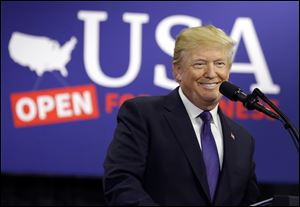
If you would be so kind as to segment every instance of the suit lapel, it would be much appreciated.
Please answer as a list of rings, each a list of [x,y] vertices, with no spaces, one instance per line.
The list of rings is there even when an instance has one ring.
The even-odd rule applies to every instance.
[[[198,141],[193,128],[192,124],[185,108],[182,102],[178,93],[178,88],[172,92],[168,97],[167,95],[165,106],[166,110],[164,114],[172,130],[184,153],[192,168],[204,191],[208,199],[210,198],[209,193],[207,181],[205,171],[205,167]]]
[[[236,147],[235,143],[236,135],[232,134],[231,128],[226,118],[220,109],[219,110],[219,114],[222,126],[223,138],[224,149],[224,153],[222,169],[221,175],[220,177],[215,200],[215,204],[218,205],[230,202],[232,194],[231,192],[231,188],[233,180],[230,175],[232,175],[234,170],[236,169],[235,165],[237,157],[236,152]]]

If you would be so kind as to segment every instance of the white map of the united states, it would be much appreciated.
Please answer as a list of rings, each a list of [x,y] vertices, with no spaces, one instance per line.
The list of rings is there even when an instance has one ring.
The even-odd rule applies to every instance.
[[[42,36],[36,36],[22,33],[18,32],[14,32],[11,37],[8,48],[10,56],[13,60],[13,61],[22,66],[27,67],[36,72],[37,76],[42,76],[44,72],[50,72],[56,70],[60,72],[62,76],[67,77],[68,73],[66,65],[71,59],[71,53],[77,43],[77,39],[75,37],[71,37],[64,45],[60,46],[59,42],[50,38]]]

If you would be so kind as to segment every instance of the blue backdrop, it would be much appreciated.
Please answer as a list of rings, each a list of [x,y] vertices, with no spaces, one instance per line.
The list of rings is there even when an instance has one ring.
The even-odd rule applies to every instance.
[[[116,124],[116,116],[119,106],[125,99],[141,95],[161,95],[166,94],[177,85],[172,81],[171,66],[171,58],[176,34],[182,29],[188,26],[212,24],[225,30],[237,43],[235,59],[230,80],[241,87],[246,93],[250,93],[257,86],[286,114],[297,129],[299,122],[299,2],[293,2],[68,2],[1,2],[1,173],[13,173],[65,175],[102,176],[103,172],[102,164]],[[280,122],[271,120],[252,111],[247,111],[238,104],[231,102],[224,98],[222,104],[227,114],[251,131],[256,141],[256,152],[257,174],[259,182],[276,182],[299,183],[299,157],[289,135]],[[68,89],[89,85],[95,88],[96,101],[82,96],[82,105]],[[75,104],[83,111],[88,113],[89,99],[93,102],[100,114],[80,119],[75,116]],[[57,89],[67,92],[58,98],[49,92]],[[18,125],[17,119],[24,123]],[[16,100],[11,97],[22,97]],[[70,115],[69,119],[63,118]]]

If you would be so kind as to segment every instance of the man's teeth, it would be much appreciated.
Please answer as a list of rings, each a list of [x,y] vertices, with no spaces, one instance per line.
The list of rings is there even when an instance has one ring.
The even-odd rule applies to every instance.
[[[205,88],[210,89],[214,89],[217,85],[217,83],[202,83],[201,85]]]

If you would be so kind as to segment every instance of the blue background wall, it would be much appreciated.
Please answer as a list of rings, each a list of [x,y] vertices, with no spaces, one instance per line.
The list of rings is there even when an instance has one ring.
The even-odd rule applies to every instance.
[[[158,26],[167,18],[177,15],[185,15],[194,19],[171,27],[169,32],[171,40],[184,27],[197,21],[203,25],[212,24],[224,29],[226,33],[233,36],[235,31],[245,31],[239,42],[230,80],[248,93],[252,92],[251,85],[259,82],[257,77],[252,73],[244,73],[242,63],[253,66],[255,61],[262,66],[259,57],[266,61],[266,67],[274,87],[262,89],[269,98],[276,101],[298,130],[299,117],[299,2],[138,2],[17,2],[3,2],[1,6],[1,172],[8,173],[62,175],[103,176],[102,164],[116,124],[117,106],[110,108],[110,103],[118,105],[122,98],[144,94],[153,95],[167,94],[171,89],[154,84],[155,65],[160,64],[166,66],[167,76],[171,80],[171,56],[165,52],[159,41],[168,39],[161,36],[155,37]],[[85,120],[17,128],[14,125],[12,107],[10,100],[12,94],[20,92],[29,92],[80,85],[93,84],[96,88],[100,116],[96,119]],[[240,111],[239,105],[235,104],[233,109],[229,111],[233,117],[252,133],[256,141],[256,158],[258,180],[262,182],[272,182],[299,183],[299,156],[288,134],[280,122],[262,118],[255,118],[252,112]],[[130,24],[122,20],[124,13],[144,14],[149,20],[142,24],[141,66],[137,76],[127,85],[120,87],[111,87],[102,85],[94,81],[88,73],[87,65],[84,61],[86,43],[84,37],[86,31],[85,22],[77,17],[80,11],[107,12],[108,18],[100,23],[100,31],[98,48],[100,52],[96,61],[100,61],[104,73],[110,77],[121,77],[127,71],[130,55]],[[64,78],[58,71],[46,72],[41,76],[37,76],[35,72],[13,61],[8,50],[8,45],[12,35],[15,31],[37,36],[43,36],[58,41],[61,46],[74,35],[78,41],[71,55],[71,59],[66,66],[69,74]],[[253,45],[260,45],[263,56],[258,54]],[[107,101],[112,95],[116,97],[113,102]],[[256,35],[258,42],[251,38],[252,34]],[[253,24],[254,33],[247,21]],[[224,98],[224,103],[229,104],[228,100]],[[256,59],[250,59],[253,54]],[[280,89],[276,93],[276,86]]]

